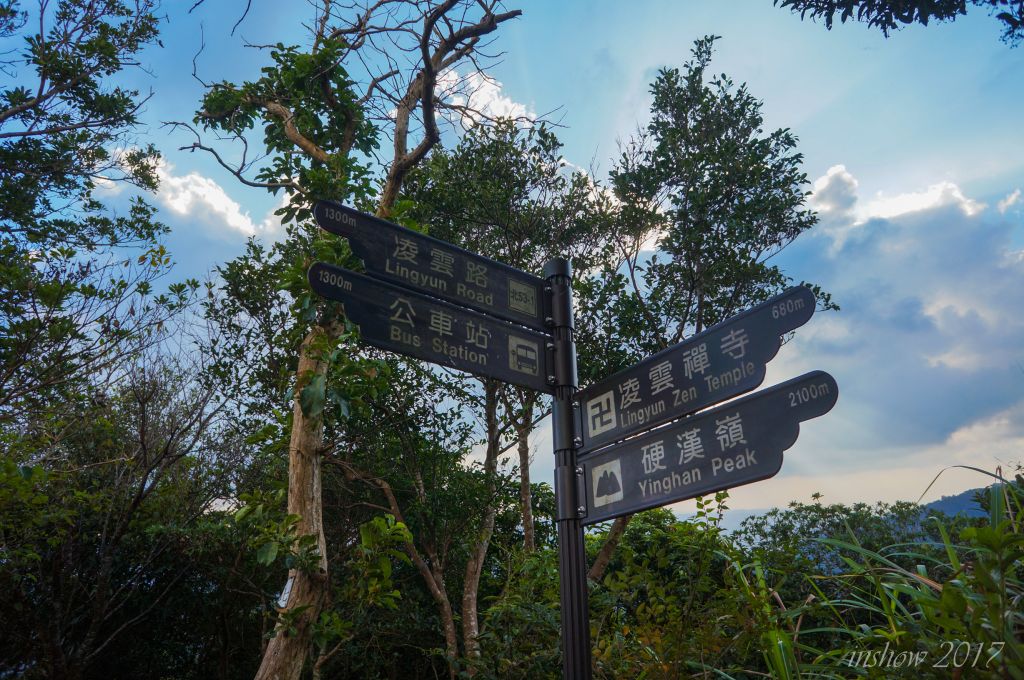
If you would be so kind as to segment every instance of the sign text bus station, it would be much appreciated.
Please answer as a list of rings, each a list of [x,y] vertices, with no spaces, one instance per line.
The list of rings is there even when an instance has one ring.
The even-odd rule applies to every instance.
[[[341,302],[347,317],[359,326],[363,340],[378,347],[461,370],[484,375],[539,391],[550,392],[548,363],[547,336],[530,329],[476,313],[431,297],[328,264],[317,262],[310,268],[308,277],[313,290],[321,296]]]

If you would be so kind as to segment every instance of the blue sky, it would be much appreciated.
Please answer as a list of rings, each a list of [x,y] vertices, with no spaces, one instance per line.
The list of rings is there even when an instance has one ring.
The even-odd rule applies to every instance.
[[[1024,102],[1024,47],[1012,49],[999,41],[1000,24],[977,9],[952,24],[908,28],[888,38],[861,24],[837,25],[832,31],[772,6],[771,0],[613,3],[525,1],[521,19],[503,26],[492,49],[506,53],[491,72],[498,83],[484,94],[493,104],[538,113],[554,111],[567,160],[603,178],[613,163],[617,145],[648,119],[650,83],[660,67],[683,65],[694,39],[710,33],[721,36],[712,69],[729,75],[763,100],[766,128],[789,127],[796,133],[822,223],[785,252],[779,262],[794,279],[818,282],[833,294],[843,311],[817,315],[770,365],[766,386],[816,368],[835,375],[842,395],[832,414],[807,424],[777,478],[734,491],[734,508],[765,508],[822,491],[830,501],[917,499],[942,467],[963,463],[987,468],[1024,459],[1024,201],[1024,136],[1019,128]],[[244,187],[205,156],[176,150],[192,140],[159,126],[165,120],[190,120],[203,89],[191,76],[191,61],[205,33],[206,49],[196,58],[200,76],[208,81],[254,78],[266,57],[241,42],[303,44],[313,12],[307,4],[257,1],[234,37],[228,34],[244,3],[207,2],[190,15],[171,7],[161,49],[151,49],[144,60],[151,74],[135,74],[132,82],[155,93],[146,108],[147,136],[164,152],[163,186],[155,201],[173,232],[168,244],[182,276],[200,275],[240,252],[250,232],[271,239],[278,227],[270,212],[277,201],[260,190]],[[986,483],[976,473],[947,472],[925,500]],[[534,478],[550,479],[549,435],[543,429],[537,440]]]

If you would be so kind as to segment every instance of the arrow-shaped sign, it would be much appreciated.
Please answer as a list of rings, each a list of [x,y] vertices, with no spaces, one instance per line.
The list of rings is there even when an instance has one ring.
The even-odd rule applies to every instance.
[[[417,291],[542,331],[547,331],[543,279],[495,260],[462,249],[450,244],[334,202],[318,201],[314,208],[314,215],[320,227],[335,234],[348,238],[351,249],[363,262],[369,274]]]
[[[835,405],[839,390],[833,377],[823,371],[815,371],[580,458],[578,465],[582,470],[583,492],[587,513],[583,523],[590,524],[769,478],[780,470],[784,451],[794,444],[799,434],[799,423],[825,414]]]
[[[576,397],[581,409],[583,441],[579,451],[586,452],[756,388],[764,381],[767,363],[778,353],[782,336],[807,322],[815,310],[815,296],[808,287],[795,287],[601,381],[581,391]]]
[[[309,267],[308,278],[314,291],[322,296],[342,303],[347,317],[359,326],[362,339],[374,346],[443,365],[549,393],[553,391],[548,379],[550,375],[548,337],[531,330],[473,312],[346,269],[319,262]]]

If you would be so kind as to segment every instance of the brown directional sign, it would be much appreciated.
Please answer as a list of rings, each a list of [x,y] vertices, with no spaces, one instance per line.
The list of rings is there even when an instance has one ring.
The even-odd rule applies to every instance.
[[[334,202],[318,201],[314,208],[314,215],[319,225],[328,231],[348,238],[352,251],[360,258],[371,275],[451,302],[539,330],[547,331],[543,279],[480,255]]]
[[[784,450],[796,443],[800,422],[826,414],[836,403],[838,388],[833,377],[823,371],[815,371],[794,379],[580,458],[577,465],[583,470],[581,498],[585,499],[586,513],[583,523],[590,524],[769,478],[781,469]]]
[[[320,295],[342,303],[347,317],[359,326],[362,339],[372,345],[406,355],[541,391],[553,392],[547,380],[551,372],[547,337],[534,331],[470,311],[349,270],[318,262],[309,267],[308,278],[313,290]]]
[[[604,380],[583,390],[577,395],[582,421],[582,452],[590,451],[756,388],[763,382],[767,364],[780,349],[780,336],[806,323],[815,311],[815,296],[809,288],[800,286],[791,288],[776,296]]]

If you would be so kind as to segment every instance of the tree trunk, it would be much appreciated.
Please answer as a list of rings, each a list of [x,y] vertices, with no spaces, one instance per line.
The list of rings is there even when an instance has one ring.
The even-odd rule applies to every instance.
[[[316,535],[319,554],[319,569],[315,572],[292,569],[289,573],[290,590],[286,604],[280,611],[282,618],[299,608],[304,608],[290,621],[292,632],[278,626],[275,636],[269,641],[255,680],[297,680],[300,676],[311,648],[312,629],[319,616],[328,592],[327,555],[322,519],[321,476],[321,451],[324,425],[320,416],[308,417],[303,413],[300,403],[301,388],[313,377],[326,374],[327,362],[319,360],[323,349],[315,346],[334,338],[325,328],[315,325],[301,344],[293,409],[293,420],[289,450],[288,514],[298,515],[297,536]]]
[[[605,541],[588,573],[588,580],[596,582],[601,580],[613,554],[632,516],[626,515],[616,519],[613,524]],[[703,319],[705,311],[705,298],[702,287],[699,281],[696,287],[697,303],[694,335],[703,331]],[[702,270],[698,269],[698,280]]]
[[[524,550],[532,553],[535,549],[534,524],[532,513],[532,494],[530,485],[529,454],[529,436],[532,430],[532,423],[534,408],[534,401],[532,397],[526,400],[520,419],[516,424],[516,429],[518,440],[518,449],[520,464],[520,499],[524,539]]]
[[[443,574],[438,579],[441,597],[436,599],[440,612],[448,657],[450,675],[453,680],[457,677],[456,664],[459,655],[457,631],[454,616],[448,596],[443,583]]]
[[[463,589],[462,608],[463,640],[465,656],[469,663],[467,671],[472,677],[476,672],[473,662],[480,658],[479,642],[478,593],[481,573],[493,532],[496,514],[496,502],[493,496],[496,492],[495,478],[499,449],[500,451],[497,413],[499,384],[494,380],[488,379],[485,385],[485,417],[487,432],[487,445],[484,464],[484,470],[489,479],[488,491],[492,497],[484,513],[484,518],[474,547],[467,562]]]
[[[458,635],[454,615],[444,581],[444,574],[436,554],[430,549],[431,564],[427,565],[418,552],[414,544],[410,542],[404,548],[423,577],[432,596],[437,604],[445,638],[447,660],[449,665],[449,676],[453,680],[457,677],[456,665],[459,657],[458,642]]]
[[[589,581],[597,582],[601,580],[609,562],[632,516],[633,515],[626,515],[616,519],[613,524],[609,532],[608,536],[588,574]]]

